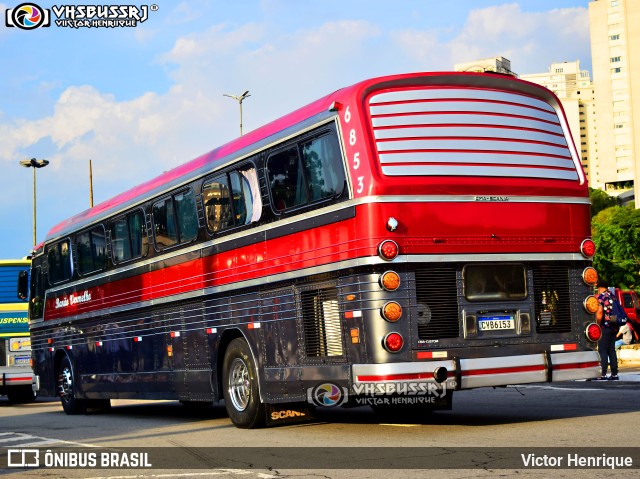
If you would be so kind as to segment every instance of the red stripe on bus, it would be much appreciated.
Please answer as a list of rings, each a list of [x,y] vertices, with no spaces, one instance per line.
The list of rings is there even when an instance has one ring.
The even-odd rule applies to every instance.
[[[496,368],[492,368],[482,369],[463,371],[461,372],[462,376],[474,376],[496,374],[510,374],[514,373],[537,372],[546,370],[544,365],[529,365],[527,366],[504,367]]]
[[[553,364],[553,369],[556,370],[579,369],[584,369],[589,368],[600,367],[600,363],[595,361],[591,362],[581,363]]]

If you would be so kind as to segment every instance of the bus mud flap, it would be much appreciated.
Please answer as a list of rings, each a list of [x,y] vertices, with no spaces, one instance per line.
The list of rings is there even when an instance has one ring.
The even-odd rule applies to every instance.
[[[297,423],[313,421],[315,417],[309,404],[300,402],[302,403],[299,403],[266,404],[266,423],[268,427],[276,425]]]

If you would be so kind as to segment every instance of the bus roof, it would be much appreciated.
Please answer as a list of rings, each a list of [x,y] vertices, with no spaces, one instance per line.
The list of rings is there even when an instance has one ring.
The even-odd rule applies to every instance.
[[[196,178],[207,174],[233,160],[242,157],[267,146],[274,137],[283,135],[289,128],[293,134],[296,126],[309,120],[320,121],[319,115],[323,114],[328,118],[336,113],[328,111],[332,103],[353,94],[361,95],[375,86],[380,86],[401,80],[410,82],[416,79],[416,84],[427,77],[442,77],[444,81],[456,83],[465,82],[467,78],[475,77],[473,83],[498,86],[505,81],[515,82],[530,94],[534,90],[538,95],[545,91],[548,97],[554,98],[553,94],[541,86],[506,76],[483,73],[457,72],[417,72],[380,77],[362,81],[351,86],[340,89],[328,95],[225,144],[217,148],[135,187],[61,222],[50,229],[44,241],[33,248],[37,251],[45,242],[58,238],[108,217],[165,192],[169,189],[186,183]]]

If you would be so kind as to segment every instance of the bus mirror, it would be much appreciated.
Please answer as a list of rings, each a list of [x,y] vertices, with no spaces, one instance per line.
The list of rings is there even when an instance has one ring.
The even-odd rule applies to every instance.
[[[23,300],[27,300],[28,296],[29,284],[29,270],[24,270],[19,272],[18,279],[18,289],[17,294],[18,298]]]

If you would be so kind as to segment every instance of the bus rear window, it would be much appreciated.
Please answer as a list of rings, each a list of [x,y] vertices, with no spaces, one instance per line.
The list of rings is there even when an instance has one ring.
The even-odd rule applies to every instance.
[[[524,265],[516,264],[505,265],[501,264],[479,264],[477,265],[467,265],[463,270],[464,292],[466,299],[470,301],[482,301],[521,300],[527,298],[526,283],[526,269]]]

